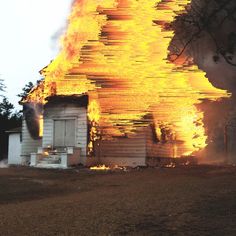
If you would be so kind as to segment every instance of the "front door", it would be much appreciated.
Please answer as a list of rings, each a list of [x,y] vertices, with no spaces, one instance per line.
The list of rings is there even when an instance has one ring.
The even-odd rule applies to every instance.
[[[65,120],[54,120],[54,146],[56,147],[75,146],[75,120],[69,119]]]

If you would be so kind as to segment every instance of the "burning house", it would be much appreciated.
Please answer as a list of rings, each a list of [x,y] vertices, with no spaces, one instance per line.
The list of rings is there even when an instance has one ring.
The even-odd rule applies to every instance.
[[[182,13],[189,0],[162,1],[152,0],[146,1],[106,0],[102,1],[86,0],[74,0],[66,31],[61,40],[62,44],[60,53],[48,66],[41,70],[44,80],[33,89],[21,103],[24,108],[24,116],[22,132],[22,148],[21,159],[33,166],[45,166],[52,165],[62,167],[79,164],[89,165],[99,163],[110,165],[135,166],[143,166],[151,163],[155,163],[164,158],[186,157],[196,153],[205,147],[207,138],[203,121],[203,112],[196,107],[205,99],[214,101],[228,94],[224,91],[213,87],[197,66],[185,66],[172,64],[167,60],[168,48],[174,33],[166,26],[171,23],[178,14]]]
[[[141,121],[147,125],[143,124],[132,133],[126,134],[108,139],[102,139],[102,129],[97,126],[94,120],[89,120],[89,95],[74,96],[57,96],[49,97],[46,104],[42,106],[37,104],[27,103],[24,104],[24,116],[22,132],[21,158],[22,163],[37,167],[51,167],[66,168],[72,165],[76,165],[81,164],[91,166],[91,165],[104,164],[110,166],[139,166],[163,164],[169,163],[171,159],[179,157],[177,148],[184,147],[183,142],[176,140],[164,127],[159,137],[157,134],[152,116],[148,115]]]

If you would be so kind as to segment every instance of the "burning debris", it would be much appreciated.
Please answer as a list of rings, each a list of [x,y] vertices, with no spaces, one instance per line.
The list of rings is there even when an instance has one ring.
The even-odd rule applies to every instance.
[[[148,166],[162,167],[171,168],[187,166],[194,166],[198,164],[198,160],[196,157],[192,156],[184,156],[186,157],[172,158],[148,158],[147,162]]]
[[[106,170],[106,171],[109,170],[111,170],[111,168],[104,165],[100,165],[91,167],[90,166],[90,170],[102,171],[101,170],[103,171]]]
[[[175,168],[176,166],[176,164],[172,162],[171,163],[164,166],[167,168]]]
[[[90,170],[101,171],[109,171],[107,170],[112,171],[122,171],[126,172],[128,171],[128,167],[115,165],[113,166],[100,165],[96,166],[93,166],[89,168]]]

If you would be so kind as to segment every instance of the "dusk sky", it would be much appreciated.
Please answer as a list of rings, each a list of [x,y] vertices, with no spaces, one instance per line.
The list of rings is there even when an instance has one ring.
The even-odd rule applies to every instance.
[[[69,14],[71,4],[71,0],[12,0],[6,1],[0,0],[0,27],[1,31],[0,46],[0,79],[3,79],[6,86],[7,86],[5,96],[15,105],[17,109],[21,109],[18,103],[19,99],[16,95],[20,93],[25,84],[30,81],[34,82],[41,77],[38,71],[48,64],[57,54],[59,49],[59,36],[65,27],[67,18]]]

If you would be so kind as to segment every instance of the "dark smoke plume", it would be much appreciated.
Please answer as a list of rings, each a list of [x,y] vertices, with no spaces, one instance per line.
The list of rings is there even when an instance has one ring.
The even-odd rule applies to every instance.
[[[41,114],[42,116],[42,105],[38,104],[30,103],[25,103],[24,106],[23,110],[26,123],[28,130],[32,138],[36,140],[40,138],[39,135],[39,119]]]
[[[225,157],[225,139],[224,134],[226,125],[236,117],[236,110],[235,106],[236,102],[236,0],[192,0],[191,4],[186,8],[187,12],[179,16],[171,26],[175,30],[175,35],[169,48],[170,51],[169,58],[173,63],[179,63],[184,61],[186,65],[194,63],[198,65],[200,69],[206,72],[206,76],[212,85],[220,89],[226,90],[231,94],[230,98],[221,99],[220,101],[211,101],[205,100],[197,107],[204,112],[204,123],[208,137],[208,145],[203,155],[213,160],[223,160]]]

